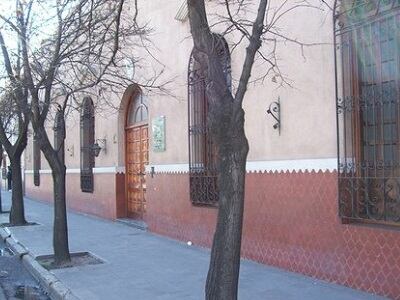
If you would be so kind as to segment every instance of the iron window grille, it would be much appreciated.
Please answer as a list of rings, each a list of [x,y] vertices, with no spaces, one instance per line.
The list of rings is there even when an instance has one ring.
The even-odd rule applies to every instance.
[[[81,188],[82,192],[86,192],[91,193],[94,191],[94,186],[93,169],[95,165],[95,157],[92,145],[93,146],[95,142],[95,124],[94,107],[92,99],[89,97],[85,97],[83,101],[81,109],[80,124],[80,141],[81,145],[80,158],[81,165],[80,172],[80,178]]]
[[[211,138],[207,124],[208,106],[208,99],[206,91],[207,75],[207,70],[204,62],[200,62],[202,54],[193,49],[189,62],[188,83],[188,94],[189,150],[189,170],[190,192],[191,202],[196,205],[216,206],[218,199],[217,172],[216,156],[217,154],[216,148]],[[231,78],[230,55],[228,45],[223,37],[216,35],[216,49],[220,58],[225,76],[229,86],[231,86]]]
[[[398,224],[400,220],[400,87],[400,1],[384,0],[378,1],[341,1],[335,11],[335,33],[337,105],[339,193],[339,213],[343,220],[354,220],[392,224]]]
[[[34,136],[33,143],[33,177],[34,185],[36,186],[40,186],[40,178],[41,158],[41,154],[40,149],[36,136]]]

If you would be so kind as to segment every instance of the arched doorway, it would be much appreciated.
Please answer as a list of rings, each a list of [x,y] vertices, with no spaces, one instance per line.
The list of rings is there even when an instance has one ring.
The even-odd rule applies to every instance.
[[[126,203],[127,215],[129,218],[142,219],[146,209],[146,188],[145,167],[148,163],[148,110],[146,98],[145,98],[140,91],[133,94],[128,105],[125,121],[125,151],[126,181]]]

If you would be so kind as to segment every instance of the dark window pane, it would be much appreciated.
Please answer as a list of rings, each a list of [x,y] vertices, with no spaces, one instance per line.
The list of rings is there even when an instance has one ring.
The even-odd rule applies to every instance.
[[[82,192],[93,192],[94,188],[93,179],[93,170],[95,163],[95,159],[94,155],[93,146],[95,142],[95,138],[94,107],[93,102],[90,97],[86,97],[83,101],[81,109],[81,116],[80,120],[81,124],[80,132],[81,154],[81,188]]]
[[[40,177],[41,159],[41,154],[39,145],[36,139],[36,137],[34,137],[33,142],[33,167],[34,185],[36,186],[40,186]]]
[[[399,182],[400,178],[399,158],[400,154],[399,128],[400,116],[399,108],[400,38],[398,33],[400,26],[400,10],[398,6],[391,7],[392,1],[369,1],[361,0],[352,2],[351,13],[347,14],[348,18],[344,21],[347,25],[345,34],[350,38],[351,52],[341,51],[342,58],[338,62],[344,62],[345,66],[337,69],[344,71],[337,80],[343,84],[343,92],[351,103],[346,105],[345,117],[338,105],[339,133],[339,176],[340,214],[345,217],[357,219],[370,219],[386,222],[400,222],[400,203],[388,203],[385,193],[385,186],[388,181]],[[391,211],[382,209],[388,205],[397,205]],[[338,31],[338,36],[344,34]]]

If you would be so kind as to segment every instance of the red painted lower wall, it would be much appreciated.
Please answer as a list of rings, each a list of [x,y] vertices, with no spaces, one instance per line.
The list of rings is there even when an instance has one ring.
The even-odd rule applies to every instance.
[[[115,219],[118,217],[125,217],[126,215],[124,200],[125,195],[124,182],[124,174],[95,174],[94,179],[94,193],[85,193],[81,192],[80,183],[80,174],[67,174],[66,182],[67,204],[69,209],[94,215],[108,219]],[[25,190],[26,196],[30,198],[48,202],[53,202],[53,183],[51,174],[40,174],[40,187],[33,186],[33,174],[26,174],[25,179]]]
[[[400,300],[400,232],[396,229],[370,225],[342,224],[338,217],[337,182],[337,174],[327,172],[288,173],[251,173],[246,176],[246,197],[242,252],[243,256],[262,263],[275,266],[296,272]],[[210,247],[215,225],[216,209],[193,207],[189,201],[188,174],[157,174],[152,178],[148,178],[147,201],[147,213],[145,219],[151,231],[185,241],[191,240],[194,244]]]
[[[242,251],[244,257],[266,264],[275,266],[307,275],[400,300],[400,231],[394,228],[382,227],[371,225],[342,224],[338,217],[337,182],[337,174],[327,172],[288,173],[249,173],[246,178],[246,196]],[[216,208],[196,207],[192,206],[189,197],[189,174],[156,174],[153,178],[147,177],[147,211],[145,219],[151,231],[183,241],[191,241],[196,245],[211,247],[217,212]],[[80,192],[80,174],[67,174],[67,205],[71,209],[110,219],[126,216],[125,193],[124,174],[95,174],[95,193]],[[41,174],[41,184],[39,188],[33,185],[33,175],[26,174],[26,193],[28,197],[52,202],[52,174]]]

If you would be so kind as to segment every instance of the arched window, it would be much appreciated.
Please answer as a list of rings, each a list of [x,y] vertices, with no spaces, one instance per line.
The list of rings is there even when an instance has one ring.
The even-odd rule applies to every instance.
[[[41,159],[41,155],[40,148],[37,141],[36,136],[37,135],[34,135],[33,142],[33,173],[34,185],[36,186],[40,186],[40,177]]]
[[[202,54],[196,52],[195,48],[190,57],[188,77],[188,95],[189,99],[188,103],[189,115],[189,163],[190,185],[190,195],[192,203],[196,205],[216,205],[218,198],[216,158],[216,151],[212,141],[208,132],[207,120],[208,108],[208,99],[206,93],[207,70],[205,64],[198,61]],[[230,57],[229,49],[225,40],[221,37],[216,35],[217,45],[216,49],[220,58],[229,88],[231,84]]]
[[[384,0],[378,1],[366,0],[339,1],[335,14],[335,35],[337,66],[337,96],[339,167],[339,183],[340,215],[347,220],[366,220],[387,223],[400,222],[400,48],[400,0]]]
[[[141,92],[138,94],[134,93],[136,94],[133,95],[129,105],[128,113],[126,121],[127,122],[126,127],[132,126],[139,123],[146,122],[148,121],[148,104],[147,99]]]
[[[81,109],[80,126],[81,159],[80,165],[81,173],[81,188],[82,192],[93,192],[94,188],[93,179],[93,169],[95,165],[95,158],[93,148],[95,141],[95,130],[94,107],[92,99],[89,97],[85,97],[83,101]]]

